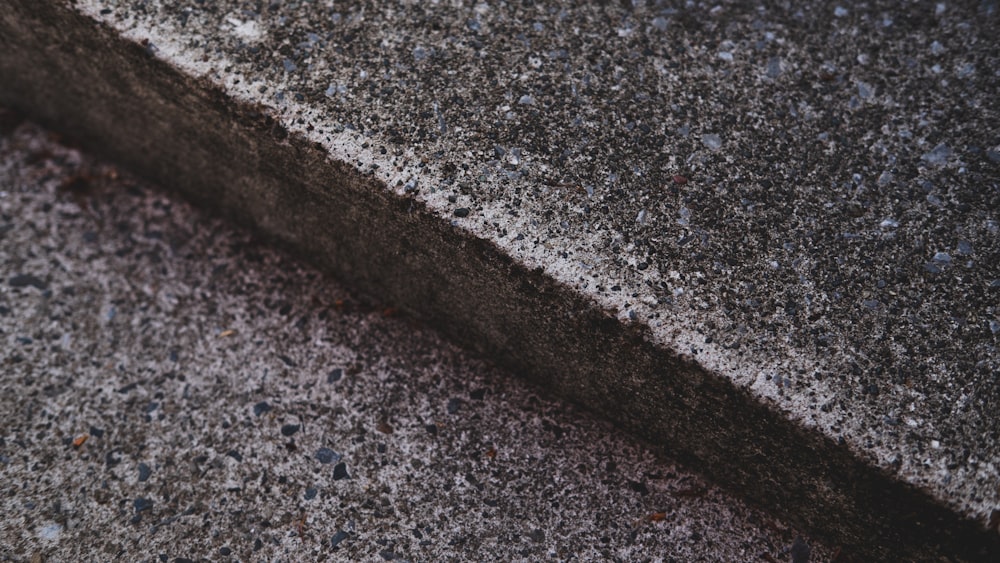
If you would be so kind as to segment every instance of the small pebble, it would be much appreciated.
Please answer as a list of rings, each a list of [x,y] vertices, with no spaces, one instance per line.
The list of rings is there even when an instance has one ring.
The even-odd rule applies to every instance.
[[[346,463],[340,462],[334,467],[333,478],[335,480],[349,479],[350,477],[346,467]]]
[[[702,136],[702,141],[705,146],[711,150],[715,151],[721,148],[723,142],[720,136],[716,134],[706,134]]]
[[[270,411],[272,407],[265,401],[262,401],[253,406],[253,411],[256,416],[260,416]]]
[[[922,155],[921,159],[925,161],[927,164],[934,165],[942,165],[948,162],[952,154],[951,148],[943,144],[939,144],[932,150]]]
[[[808,563],[811,555],[811,550],[807,543],[799,537],[796,537],[791,547],[790,552],[792,563]]]
[[[19,274],[9,278],[9,286],[16,288],[21,288],[31,286],[43,291],[47,288],[47,284],[39,278],[30,274]]]
[[[296,424],[286,424],[281,427],[281,435],[288,437],[293,435],[299,431],[302,425]]]
[[[773,57],[767,61],[766,73],[768,77],[774,79],[779,77],[782,73],[782,59],[779,57]]]
[[[341,530],[334,534],[330,540],[330,544],[332,548],[337,548],[339,545],[341,543],[349,537],[348,533],[342,530]]]
[[[315,455],[316,459],[320,461],[321,464],[328,464],[340,460],[342,456],[338,453],[331,449],[326,447],[322,447],[317,450]]]
[[[874,88],[868,83],[859,81],[857,84],[858,92],[858,96],[862,99],[867,100],[871,99],[874,95]]]

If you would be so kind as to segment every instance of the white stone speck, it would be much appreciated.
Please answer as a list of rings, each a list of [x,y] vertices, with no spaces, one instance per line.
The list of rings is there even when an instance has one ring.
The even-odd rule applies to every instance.
[[[262,36],[262,31],[255,21],[251,20],[245,21],[240,20],[234,17],[230,17],[225,20],[232,26],[231,32],[238,37],[248,42],[255,42],[260,40]]]
[[[49,523],[39,529],[38,534],[39,538],[44,541],[57,541],[61,535],[63,527],[57,523]]]
[[[711,150],[715,151],[721,148],[723,142],[720,136],[716,134],[706,134],[702,136],[702,141],[705,146]]]

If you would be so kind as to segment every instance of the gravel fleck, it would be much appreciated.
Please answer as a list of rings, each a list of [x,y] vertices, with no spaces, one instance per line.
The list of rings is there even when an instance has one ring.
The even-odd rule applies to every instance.
[[[932,150],[922,155],[921,159],[930,165],[937,166],[946,164],[952,155],[952,151],[951,148],[944,144],[939,144]]]
[[[345,540],[349,538],[349,534],[343,530],[339,530],[331,537],[330,544],[332,548],[336,548]]]
[[[345,462],[341,462],[334,466],[333,477],[334,480],[341,480],[350,478]]]
[[[9,278],[9,286],[16,288],[21,288],[31,286],[43,291],[47,288],[47,284],[42,279],[30,274],[19,274]]]
[[[720,149],[723,145],[723,141],[721,137],[717,134],[706,134],[702,136],[702,141],[704,145],[712,151],[716,151]]]
[[[338,453],[331,449],[326,447],[320,447],[315,454],[316,459],[320,461],[321,464],[327,464],[339,461],[342,456]]]

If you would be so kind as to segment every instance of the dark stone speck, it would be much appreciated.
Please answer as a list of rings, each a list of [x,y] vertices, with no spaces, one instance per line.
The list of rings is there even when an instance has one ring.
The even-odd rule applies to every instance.
[[[47,284],[39,278],[30,274],[19,274],[9,278],[9,285],[12,287],[19,288],[31,286],[41,290],[47,289]]]
[[[628,483],[628,487],[633,491],[643,496],[644,496],[650,493],[647,487],[644,483],[630,480]]]
[[[342,378],[343,374],[343,369],[338,368],[331,371],[328,375],[327,379],[327,383],[334,383],[338,381]]]
[[[448,401],[447,406],[447,410],[448,414],[456,414],[460,410],[461,406],[461,399],[453,398]]]
[[[140,512],[151,509],[153,506],[153,501],[150,500],[143,497],[139,497],[134,500],[133,506],[136,512]]]
[[[331,547],[336,548],[345,540],[349,537],[348,533],[342,530],[341,530],[332,536],[330,541]]]
[[[466,208],[456,208],[453,213],[456,217],[463,218],[467,217],[470,213],[470,209]]]
[[[790,550],[792,563],[808,563],[811,555],[811,549],[800,537],[796,537]]]
[[[265,401],[262,401],[253,406],[253,411],[255,416],[259,416],[270,411],[272,407]]]
[[[297,424],[286,424],[281,427],[281,434],[287,437],[295,434],[300,430],[301,426]]]
[[[334,467],[333,480],[339,480],[346,479],[350,478],[346,467],[346,463],[340,462]]]
[[[144,482],[148,480],[152,473],[151,468],[145,463],[138,463],[138,482]]]
[[[340,460],[342,456],[336,452],[329,448],[323,447],[317,450],[315,456],[322,464],[327,464],[335,462]]]

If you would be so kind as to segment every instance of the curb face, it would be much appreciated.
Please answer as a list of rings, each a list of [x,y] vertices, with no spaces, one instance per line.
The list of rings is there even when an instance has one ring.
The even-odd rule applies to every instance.
[[[457,181],[450,193],[425,195],[409,187],[408,167],[421,158],[402,143],[403,172],[386,176],[375,170],[377,147],[319,145],[290,114],[232,94],[240,88],[219,86],[233,75],[196,76],[163,61],[154,42],[130,41],[57,3],[23,4],[4,17],[5,34],[12,44],[2,60],[3,102],[15,105],[165,185],[177,186],[185,195],[255,227],[358,288],[416,314],[446,334],[669,449],[670,454],[745,496],[866,555],[922,557],[934,549],[974,560],[996,546],[996,535],[981,526],[996,501],[996,425],[986,408],[996,403],[997,387],[989,385],[990,366],[996,363],[995,347],[980,334],[956,341],[984,355],[964,373],[978,393],[972,396],[973,415],[951,425],[970,427],[978,442],[954,436],[982,462],[956,472],[970,500],[928,480],[933,470],[899,470],[901,465],[921,463],[890,444],[908,440],[887,434],[888,449],[866,454],[861,433],[839,443],[827,426],[840,417],[845,426],[865,425],[871,405],[856,398],[855,374],[817,373],[815,383],[793,369],[797,358],[787,358],[765,378],[760,370],[751,378],[719,368],[742,360],[735,348],[728,356],[703,351],[719,347],[707,323],[699,342],[670,337],[671,314],[683,329],[686,312],[656,298],[643,309],[661,317],[612,313],[607,301],[567,282],[563,262],[545,263],[535,255],[518,256],[503,240],[483,236],[483,227],[459,222],[474,213],[492,217],[488,200],[481,208],[465,203],[483,195]],[[810,393],[836,386],[845,376],[852,384],[795,415],[787,404],[809,404]],[[705,132],[700,141],[708,151],[721,150],[722,136]],[[980,269],[968,274],[978,282],[997,268],[980,262]],[[940,272],[951,264],[936,253],[927,262]],[[997,249],[985,238],[975,245],[986,258]],[[668,271],[648,262],[635,263],[637,272]],[[925,161],[932,164],[951,157],[934,148]],[[972,316],[982,322],[986,306],[973,304]],[[549,208],[522,210],[526,217],[542,217]],[[850,334],[833,332],[832,342],[850,342]],[[357,150],[355,162],[330,159]],[[651,216],[642,209],[634,222],[644,225]],[[861,325],[877,330],[886,325],[862,319]],[[854,408],[867,411],[860,421],[850,420]],[[750,255],[759,257],[752,237],[746,239]],[[830,320],[822,318],[805,328],[824,328]],[[924,396],[938,387],[916,383]],[[981,287],[973,294],[980,302],[989,296]],[[625,277],[634,281],[650,279],[634,272]],[[749,364],[760,360],[750,346]],[[895,467],[885,452],[899,456]],[[934,409],[916,404],[926,416]]]

